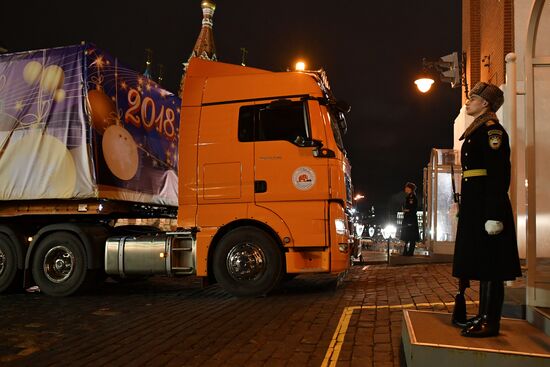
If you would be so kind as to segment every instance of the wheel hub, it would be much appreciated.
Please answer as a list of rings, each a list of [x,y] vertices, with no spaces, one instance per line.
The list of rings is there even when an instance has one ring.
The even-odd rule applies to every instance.
[[[51,281],[55,283],[60,283],[66,281],[70,277],[73,272],[75,261],[74,255],[66,246],[56,246],[49,250],[44,258],[43,267],[46,277]]]
[[[234,279],[241,280],[252,280],[258,278],[265,270],[266,265],[265,262],[265,255],[262,249],[258,246],[252,243],[242,243],[233,247],[227,256],[226,263],[229,273]]]

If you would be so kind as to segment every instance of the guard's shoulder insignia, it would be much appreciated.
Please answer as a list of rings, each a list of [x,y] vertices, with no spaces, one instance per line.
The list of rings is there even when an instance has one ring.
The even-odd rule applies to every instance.
[[[485,125],[488,126],[492,126],[496,124],[496,122],[492,120],[490,120],[486,122]]]
[[[489,145],[492,149],[496,150],[500,148],[502,141],[503,130],[494,129],[488,131],[488,137]]]

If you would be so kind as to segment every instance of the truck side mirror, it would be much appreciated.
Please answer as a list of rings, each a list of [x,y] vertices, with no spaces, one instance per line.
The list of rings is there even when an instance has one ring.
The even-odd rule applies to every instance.
[[[344,135],[345,134],[347,133],[347,122],[344,113],[340,112],[339,113],[338,120],[338,124]]]

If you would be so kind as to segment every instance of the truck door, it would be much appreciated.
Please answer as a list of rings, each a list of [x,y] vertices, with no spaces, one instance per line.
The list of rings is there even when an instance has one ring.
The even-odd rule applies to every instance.
[[[318,103],[314,101],[290,100],[275,100],[268,103],[258,103],[252,107],[254,111],[254,155],[255,203],[271,210],[279,215],[288,225],[292,233],[294,246],[322,246],[326,244],[326,230],[327,210],[326,205],[329,194],[328,173],[328,163],[326,158],[319,158],[314,156],[313,140],[326,141]]]
[[[203,108],[201,116],[198,150],[198,202],[202,207],[203,215],[200,224],[204,226],[219,224],[220,214],[219,204],[234,204],[231,210],[238,210],[237,208],[246,207],[238,204],[253,202],[253,162],[251,158],[253,154],[253,142],[245,143],[240,142],[236,121],[239,117],[240,106],[233,104],[221,104]]]

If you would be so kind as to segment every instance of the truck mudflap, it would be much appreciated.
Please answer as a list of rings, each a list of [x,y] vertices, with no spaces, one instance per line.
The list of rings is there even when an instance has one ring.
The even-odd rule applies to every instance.
[[[196,241],[195,234],[190,231],[178,231],[149,235],[137,236],[118,236],[108,238],[106,242],[105,261],[105,272],[110,275],[116,275],[122,278],[129,276],[162,274],[163,275],[191,275],[196,273],[195,257],[196,253]]]

